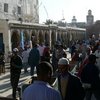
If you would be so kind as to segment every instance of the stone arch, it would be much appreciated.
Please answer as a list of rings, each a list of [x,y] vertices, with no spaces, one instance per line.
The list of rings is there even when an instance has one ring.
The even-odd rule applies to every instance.
[[[44,43],[44,39],[43,32],[44,31],[40,30],[38,36],[39,44]]]
[[[61,31],[61,42],[64,43],[64,33],[65,32]]]
[[[36,35],[35,30],[32,30],[31,36],[35,36]]]
[[[67,46],[69,47],[70,46],[71,36],[71,31],[69,29],[67,32],[67,38],[68,42]]]
[[[26,30],[23,31],[24,35],[23,33],[24,40],[24,44],[27,44],[30,40],[29,32]]]
[[[46,32],[45,30],[45,37],[44,35],[45,40],[45,44],[49,44],[50,46],[50,37],[47,30]]]
[[[11,42],[12,46],[11,44],[12,48],[12,49],[19,46],[20,42],[20,35],[18,31],[19,30],[13,30],[12,33],[11,38]]]
[[[29,41],[30,40],[29,33],[29,32],[25,30],[24,33],[24,39],[25,41]]]
[[[55,42],[56,38],[55,36],[55,32],[54,29],[51,33],[51,48],[53,48],[56,41]]]
[[[37,37],[36,30],[32,30],[31,37],[32,45],[36,44],[37,42]]]
[[[61,37],[60,39],[60,32],[58,30],[57,37],[57,41],[60,41]]]
[[[67,48],[68,46],[68,35],[67,30],[64,35],[65,39],[65,42]]]
[[[66,40],[67,42],[66,36],[66,32],[63,32],[63,42],[65,47],[67,44],[67,43]]]

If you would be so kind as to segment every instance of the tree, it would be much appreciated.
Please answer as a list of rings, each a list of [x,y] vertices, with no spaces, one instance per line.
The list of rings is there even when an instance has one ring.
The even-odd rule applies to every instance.
[[[53,24],[53,21],[49,19],[48,20],[47,19],[45,23],[46,25]]]

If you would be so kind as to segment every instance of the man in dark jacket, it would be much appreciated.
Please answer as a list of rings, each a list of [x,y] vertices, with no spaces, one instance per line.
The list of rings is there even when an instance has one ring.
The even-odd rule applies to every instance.
[[[18,49],[16,48],[13,49],[13,54],[10,61],[10,71],[11,77],[10,77],[12,89],[12,95],[15,100],[16,97],[16,92],[19,80],[21,72],[22,64],[22,60],[20,56],[18,54]]]
[[[95,64],[96,62],[97,57],[95,55],[91,54],[88,59],[89,61],[83,69],[81,73],[81,79],[84,84],[85,87],[87,91],[86,92],[86,100],[91,100],[92,93],[93,95],[94,93],[95,98],[97,99],[95,100],[100,100],[100,80],[99,73],[100,75],[99,70]],[[85,86],[89,85],[88,86],[88,87]],[[88,85],[85,85],[86,84]]]
[[[31,69],[31,75],[34,75],[34,68],[38,65],[40,61],[40,57],[39,50],[37,48],[37,44],[34,44],[32,49],[29,54],[28,63],[30,65]]]
[[[58,65],[58,69],[59,73],[58,78],[58,87],[60,91],[62,96],[62,100],[83,100],[85,95],[84,88],[83,90],[82,84],[80,80],[77,76],[72,75],[68,70],[69,70],[69,61],[65,58],[61,58],[60,60],[59,58]]]

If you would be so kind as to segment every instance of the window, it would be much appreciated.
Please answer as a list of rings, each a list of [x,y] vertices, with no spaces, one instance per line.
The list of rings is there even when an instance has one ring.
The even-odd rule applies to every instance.
[[[4,3],[4,12],[8,12],[8,4],[6,3]]]
[[[18,6],[18,14],[21,14],[21,7]]]

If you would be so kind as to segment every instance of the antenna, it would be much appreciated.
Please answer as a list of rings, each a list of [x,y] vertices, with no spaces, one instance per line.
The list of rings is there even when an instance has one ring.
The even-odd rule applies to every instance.
[[[62,20],[65,20],[64,15],[64,11],[62,9]]]

